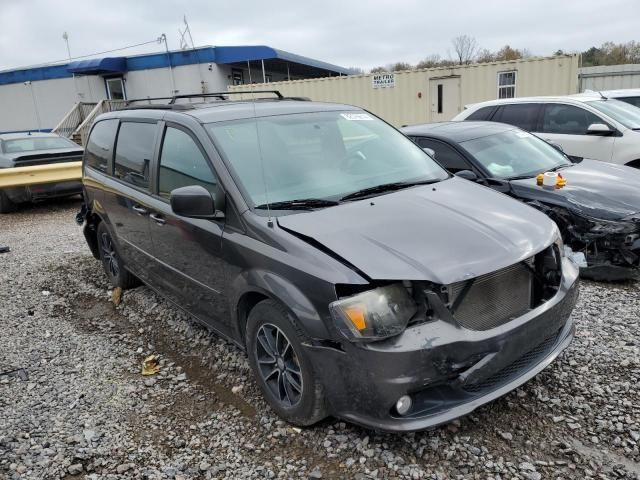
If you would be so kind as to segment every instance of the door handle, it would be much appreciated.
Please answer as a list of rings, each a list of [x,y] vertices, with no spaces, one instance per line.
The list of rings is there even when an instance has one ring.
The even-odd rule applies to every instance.
[[[148,213],[148,211],[143,207],[139,205],[135,205],[131,208],[140,215],[144,215]]]
[[[155,221],[156,223],[160,225],[164,225],[166,223],[165,219],[161,216],[153,213],[149,215],[151,219]]]

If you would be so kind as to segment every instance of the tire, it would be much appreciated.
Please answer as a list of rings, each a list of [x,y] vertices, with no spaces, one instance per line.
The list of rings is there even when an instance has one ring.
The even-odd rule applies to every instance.
[[[120,288],[126,290],[138,286],[141,282],[126,269],[125,265],[121,257],[117,251],[115,244],[104,222],[99,222],[97,229],[97,241],[100,259],[104,270],[111,284],[116,288]]]
[[[270,299],[261,301],[251,310],[247,322],[246,342],[249,361],[257,382],[265,398],[273,410],[282,418],[288,422],[300,426],[309,426],[325,418],[327,413],[323,387],[314,371],[311,363],[302,346],[302,342],[306,339],[292,315],[280,304]],[[271,341],[266,349],[264,341]],[[276,345],[277,354],[272,348]]]
[[[0,190],[0,214],[10,213],[17,210],[17,204],[12,201],[7,195],[4,191]]]

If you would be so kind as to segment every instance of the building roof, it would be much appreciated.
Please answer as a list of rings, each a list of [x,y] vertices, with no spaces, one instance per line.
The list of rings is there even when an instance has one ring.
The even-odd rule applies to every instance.
[[[0,85],[30,81],[35,81],[70,77],[74,74],[82,74],[89,75],[93,74],[120,73],[130,71],[181,66],[195,64],[207,63],[230,64],[266,60],[278,60],[313,68],[327,71],[327,75],[335,74],[348,75],[354,73],[349,69],[263,45],[256,46],[225,46],[215,47],[209,46],[186,50],[179,50],[131,56],[97,58],[52,65],[30,67],[0,71]]]

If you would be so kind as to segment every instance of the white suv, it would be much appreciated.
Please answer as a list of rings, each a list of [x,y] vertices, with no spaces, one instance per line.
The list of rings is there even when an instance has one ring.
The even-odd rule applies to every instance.
[[[586,90],[585,93],[600,93],[605,97],[622,101],[628,103],[637,107],[640,107],[640,89],[633,89],[628,89],[610,90],[606,91],[596,92],[590,90]]]
[[[489,101],[472,105],[456,116],[453,121],[470,120],[487,120],[511,124],[527,130],[552,143],[560,145],[568,156],[574,159],[588,158],[640,168],[640,109],[624,102],[604,97],[596,92],[566,96],[517,98]]]

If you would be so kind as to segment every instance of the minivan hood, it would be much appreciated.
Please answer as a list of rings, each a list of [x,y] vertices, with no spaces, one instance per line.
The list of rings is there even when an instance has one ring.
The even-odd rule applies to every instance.
[[[555,224],[543,214],[518,201],[463,179],[452,178],[436,184],[410,188],[376,197],[315,211],[278,217],[278,224],[290,232],[312,238],[354,266],[373,280],[426,280],[441,284],[447,284],[489,273],[530,257],[552,243],[558,230]]]
[[[537,185],[535,178],[510,181],[514,192],[520,198],[534,199],[542,202],[561,206],[586,216],[608,220],[618,220],[624,217],[640,212],[640,170],[633,168],[604,162],[584,159],[581,163],[559,170],[567,182],[565,187],[558,189],[547,189]]]

